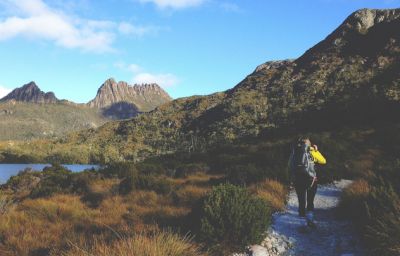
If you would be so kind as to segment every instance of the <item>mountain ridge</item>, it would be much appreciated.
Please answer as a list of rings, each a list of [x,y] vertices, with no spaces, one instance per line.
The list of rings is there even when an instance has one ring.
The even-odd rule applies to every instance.
[[[87,103],[88,107],[93,107],[102,108],[107,107],[115,103],[122,102],[139,101],[134,104],[144,111],[150,110],[154,107],[150,106],[151,107],[146,106],[147,101],[149,101],[148,97],[152,97],[151,93],[160,96],[164,101],[164,99],[168,101],[172,99],[159,85],[155,83],[143,84],[138,84],[130,85],[126,82],[122,81],[116,82],[115,78],[109,78],[102,84],[98,90],[96,97]]]
[[[95,128],[111,120],[129,119],[143,112],[149,111],[171,99],[168,94],[157,85],[153,84],[130,86],[124,82],[117,83],[112,79],[108,79],[99,90],[101,97],[108,101],[103,102],[99,101],[92,101],[86,104],[79,104],[66,100],[61,100],[56,97],[53,92],[43,92],[35,82],[31,82],[21,87],[14,90],[0,100],[0,116],[3,118],[0,122],[0,140],[26,140],[42,138],[56,138],[71,132],[83,129]]]
[[[172,99],[157,83],[145,84],[138,84],[130,85],[126,82],[122,81],[116,82],[114,78],[109,78],[100,86],[94,99],[90,100],[86,105],[92,108],[96,108],[103,109],[103,113],[108,117],[116,119],[128,119],[142,112],[147,112],[152,110],[156,107],[172,100]]]
[[[58,142],[65,147],[69,146],[90,148],[90,157],[97,153],[102,160],[115,158],[134,161],[156,155],[172,153],[178,151],[202,151],[213,145],[229,143],[245,138],[257,138],[274,134],[278,131],[290,130],[298,132],[312,128],[332,129],[337,125],[343,125],[353,123],[390,121],[398,118],[400,99],[400,36],[398,32],[400,21],[400,9],[390,10],[374,10],[364,9],[353,13],[335,30],[322,41],[311,48],[295,60],[269,62],[262,64],[232,89],[206,96],[193,96],[174,100],[158,107],[152,111],[129,120],[107,123],[97,129],[91,129],[70,135]],[[104,144],[109,148],[108,152],[104,150]],[[389,110],[391,119],[386,117]]]
[[[208,145],[230,142],[248,136],[253,137],[268,133],[272,130],[295,127],[323,126],[328,127],[338,123],[360,122],[364,120],[385,118],[383,113],[389,109],[394,113],[398,112],[400,89],[400,36],[396,30],[400,21],[400,9],[390,10],[377,10],[363,9],[353,13],[335,30],[322,41],[308,50],[296,60],[276,61],[263,64],[232,89],[206,96],[195,96],[175,100],[159,107],[148,114],[139,116],[131,120],[106,124],[95,131],[84,132],[79,135],[81,143],[88,143],[94,145],[98,143],[121,143],[117,148],[132,147],[136,148],[136,152],[126,155],[128,159],[181,150],[201,150]],[[367,50],[362,49],[362,45],[369,45]],[[333,44],[339,39],[341,44]],[[369,21],[372,14],[374,22]]]

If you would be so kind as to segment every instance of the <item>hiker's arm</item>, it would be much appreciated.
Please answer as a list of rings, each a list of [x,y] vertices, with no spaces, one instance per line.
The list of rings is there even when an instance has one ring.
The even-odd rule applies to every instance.
[[[289,178],[292,179],[294,175],[293,176],[294,168],[294,163],[293,161],[294,155],[293,151],[290,155],[288,163],[289,173]]]
[[[314,158],[314,162],[320,164],[324,165],[325,163],[326,165],[326,160],[324,156],[317,150],[311,150],[312,157]]]

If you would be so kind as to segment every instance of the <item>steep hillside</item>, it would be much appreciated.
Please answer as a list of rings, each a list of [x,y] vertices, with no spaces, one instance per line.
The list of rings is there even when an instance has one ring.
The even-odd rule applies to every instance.
[[[172,99],[161,87],[156,84],[129,85],[125,82],[121,81],[117,83],[114,79],[110,78],[104,82],[102,86],[99,89],[95,98],[86,104],[90,107],[102,109],[104,115],[114,119],[124,119],[132,117],[136,115],[140,112],[147,112],[152,110],[156,107],[172,100]]]
[[[49,138],[60,137],[69,132],[91,128],[95,128],[105,123],[107,120],[101,116],[98,110],[72,104],[57,103],[49,104],[38,104],[26,102],[9,101],[0,103],[0,140],[27,140],[35,138]]]
[[[243,138],[263,136],[271,136],[277,132],[283,133],[291,130],[330,129],[348,124],[356,124],[380,122],[391,122],[398,120],[400,93],[400,9],[390,10],[374,10],[364,9],[354,13],[345,20],[343,24],[324,40],[309,50],[298,59],[275,62],[268,62],[262,65],[231,90],[207,96],[196,96],[175,100],[159,107],[147,114],[141,115],[131,120],[108,123],[96,130],[92,129],[75,134],[55,143],[61,148],[77,147],[88,153],[78,161],[88,161],[100,158],[104,161],[123,159],[137,160],[153,155],[174,152],[178,150],[187,151],[201,150],[211,145],[232,142]]]

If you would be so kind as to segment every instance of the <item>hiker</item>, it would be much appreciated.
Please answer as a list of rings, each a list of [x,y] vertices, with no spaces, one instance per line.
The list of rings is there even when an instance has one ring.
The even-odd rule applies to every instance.
[[[314,220],[314,200],[317,190],[317,177],[315,169],[315,164],[326,164],[326,160],[318,150],[317,145],[312,145],[310,140],[307,138],[299,138],[293,146],[293,148],[289,160],[290,175],[294,183],[295,190],[298,198],[298,202],[299,206],[298,211],[300,217],[305,218],[307,226],[315,227]]]

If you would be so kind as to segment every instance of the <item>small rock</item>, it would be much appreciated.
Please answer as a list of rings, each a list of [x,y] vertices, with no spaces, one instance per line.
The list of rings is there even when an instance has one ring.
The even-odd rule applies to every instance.
[[[249,256],[268,256],[270,255],[267,249],[259,245],[254,245],[249,248]]]

